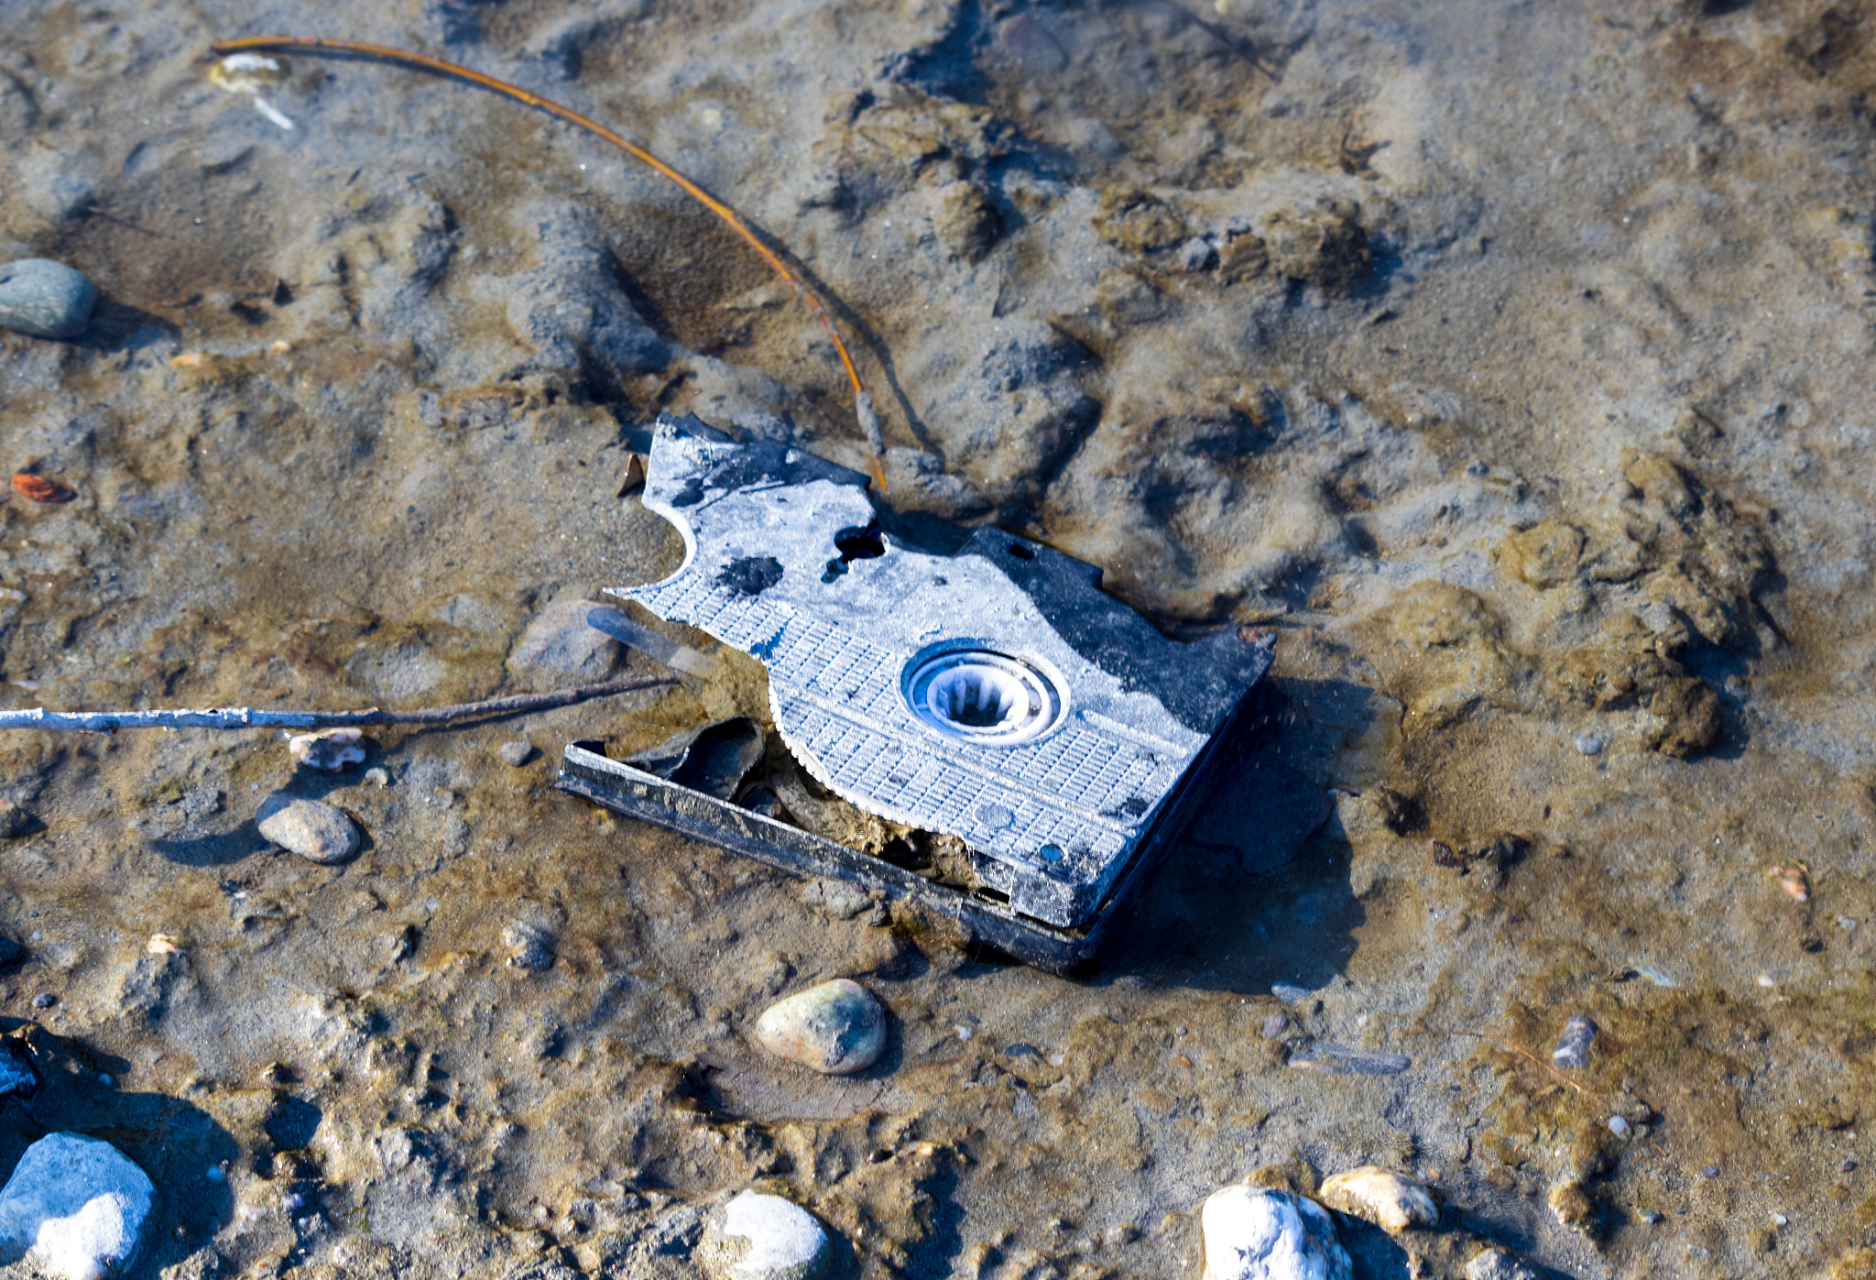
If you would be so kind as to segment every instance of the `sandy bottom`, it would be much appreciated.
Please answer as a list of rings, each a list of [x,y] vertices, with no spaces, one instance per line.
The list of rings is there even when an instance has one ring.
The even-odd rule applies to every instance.
[[[851,1274],[1024,1278],[1196,1275],[1198,1203],[1246,1175],[1298,1187],[1366,1162],[1422,1176],[1445,1201],[1442,1226],[1397,1237],[1341,1219],[1362,1276],[1455,1276],[1486,1240],[1569,1276],[1865,1276],[1876,1239],[1876,1171],[1861,1167],[1876,1118],[1873,667],[1872,167],[1876,18],[1856,3],[1791,0],[1513,6],[1494,0],[1153,0],[1094,4],[686,2],[108,5],[13,0],[0,61],[0,259],[48,255],[89,273],[104,299],[76,343],[0,334],[0,462],[69,484],[71,503],[0,502],[0,701],[14,707],[420,707],[578,681],[507,663],[525,626],[551,604],[669,573],[683,546],[625,482],[661,410],[866,467],[867,450],[827,334],[743,244],[662,180],[559,123],[483,91],[366,60],[300,57],[265,97],[292,131],[206,78],[211,38],[308,30],[426,50],[511,79],[615,125],[735,204],[827,297],[882,411],[890,499],[904,511],[1016,530],[1104,567],[1110,589],[1176,636],[1246,625],[1276,632],[1266,777],[1217,798],[1090,973],[1068,980],[1004,962],[886,910],[841,915],[815,887],[583,805],[552,789],[555,757],[574,738],[629,751],[760,701],[756,677],[666,687],[456,732],[376,731],[362,767],[310,776],[272,733],[6,734],[0,792],[32,818],[0,847],[0,929],[25,955],[0,969],[0,1029],[30,1038],[45,1082],[32,1100],[0,1099],[0,1172],[45,1131],[105,1136],[152,1173],[160,1206],[137,1276],[683,1276],[709,1209],[747,1186],[783,1191],[837,1229]],[[855,1080],[813,1078],[755,1046],[754,1020],[777,996],[844,974],[891,1007],[887,1056]],[[266,846],[254,812],[279,789],[340,805],[367,834],[354,862],[322,867]],[[1586,1068],[1559,1076],[1550,1049],[1573,1014],[1600,1026]],[[1411,1060],[1398,1074],[1356,1072],[1324,1045]],[[550,947],[550,969],[508,963],[519,935]],[[522,736],[543,753],[517,769],[495,748]]]

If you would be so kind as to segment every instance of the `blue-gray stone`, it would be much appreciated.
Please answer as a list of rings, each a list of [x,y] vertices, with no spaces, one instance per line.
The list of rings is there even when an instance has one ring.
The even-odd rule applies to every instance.
[[[90,319],[97,298],[96,288],[85,275],[60,263],[44,259],[24,259],[0,266],[0,327],[37,337],[66,340],[82,335]]]

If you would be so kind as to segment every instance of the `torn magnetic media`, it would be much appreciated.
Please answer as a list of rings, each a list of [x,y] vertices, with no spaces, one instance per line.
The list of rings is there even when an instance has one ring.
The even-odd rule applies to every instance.
[[[804,875],[843,877],[888,898],[909,897],[960,922],[976,940],[1031,962],[1061,969],[1091,955],[1127,891],[1191,816],[1251,689],[1271,661],[1268,641],[1247,641],[1234,629],[1189,644],[1170,640],[1099,587],[1099,569],[1042,545],[992,528],[954,531],[948,552],[917,545],[866,495],[866,477],[777,442],[733,443],[693,418],[659,421],[642,500],[683,534],[685,563],[663,582],[611,592],[667,621],[687,624],[758,660],[768,675],[767,720],[805,776],[757,777],[761,730],[744,722],[698,729],[632,761],[611,761],[590,742],[567,748],[559,785],[599,803]],[[819,819],[818,808],[845,802],[949,873],[870,851]],[[672,642],[622,637],[669,663]],[[921,526],[920,542],[943,541]]]

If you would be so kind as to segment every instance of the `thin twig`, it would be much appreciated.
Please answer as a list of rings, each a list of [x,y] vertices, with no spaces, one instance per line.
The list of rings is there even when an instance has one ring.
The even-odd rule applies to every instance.
[[[1565,1075],[1554,1067],[1523,1048],[1508,1040],[1493,1034],[1429,1027],[1428,1029],[1442,1034],[1482,1039],[1492,1041],[1532,1062],[1584,1097],[1591,1096],[1589,1091],[1581,1084]]]
[[[123,729],[158,728],[164,729],[197,728],[224,729],[277,728],[312,729],[390,725],[439,725],[559,707],[625,692],[672,684],[671,678],[639,677],[542,693],[513,695],[457,705],[400,712],[373,709],[329,713],[255,710],[250,708],[157,710],[133,712],[79,713],[49,712],[41,708],[0,712],[0,729],[31,729],[110,733]]]
[[[582,114],[521,87],[455,63],[398,48],[329,37],[257,36],[214,42],[209,48],[219,57],[246,50],[281,49],[313,54],[337,52],[381,59],[465,80],[547,113],[607,141],[670,180],[736,231],[795,292],[825,327],[834,344],[854,394],[856,415],[872,449],[874,475],[883,493],[886,486],[880,455],[882,442],[877,416],[847,347],[828,309],[772,248],[753,231],[738,212],[651,152]]]

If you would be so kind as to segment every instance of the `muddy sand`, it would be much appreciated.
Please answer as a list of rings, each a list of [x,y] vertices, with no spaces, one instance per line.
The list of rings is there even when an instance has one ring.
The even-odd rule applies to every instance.
[[[53,1130],[107,1138],[152,1175],[158,1203],[136,1276],[686,1276],[707,1214],[745,1187],[781,1191],[836,1230],[851,1275],[1027,1278],[1197,1275],[1199,1202],[1245,1176],[1296,1187],[1367,1162],[1423,1177],[1444,1201],[1442,1224],[1393,1237],[1340,1218],[1361,1276],[1455,1276],[1488,1240],[1568,1277],[1870,1275],[1876,1204],[1863,1131],[1876,1124],[1872,505],[1876,12],[1855,0],[1662,0],[1618,6],[1393,0],[806,3],[79,4],[0,0],[0,261],[45,256],[85,271],[102,295],[87,331],[69,343],[0,332],[4,464],[73,489],[69,503],[0,502],[5,707],[423,707],[579,681],[508,659],[547,608],[673,572],[683,544],[628,482],[661,411],[867,468],[868,450],[827,335],[747,247],[662,179],[548,117],[467,86],[369,61],[299,56],[265,98],[291,130],[207,78],[213,38],[312,31],[434,52],[562,100],[637,139],[739,207],[826,295],[881,409],[889,500],[903,512],[1009,529],[1102,566],[1109,589],[1174,636],[1251,626],[1277,637],[1259,775],[1213,802],[1090,970],[1060,978],[960,944],[944,931],[587,806],[552,789],[559,750],[583,738],[622,754],[761,701],[759,668],[454,731],[372,730],[367,760],[339,774],[297,773],[278,733],[6,734],[0,793],[21,811],[0,851],[0,1028],[33,1047],[39,1093],[0,1100],[0,1172]],[[777,997],[844,975],[890,1007],[886,1056],[854,1079],[821,1078],[765,1053],[752,1030]],[[256,811],[280,790],[343,808],[364,833],[354,860],[323,866],[268,846]],[[1580,1070],[1549,1065],[1572,1015],[1600,1028]],[[600,646],[581,660],[612,675],[664,675],[655,662]]]

